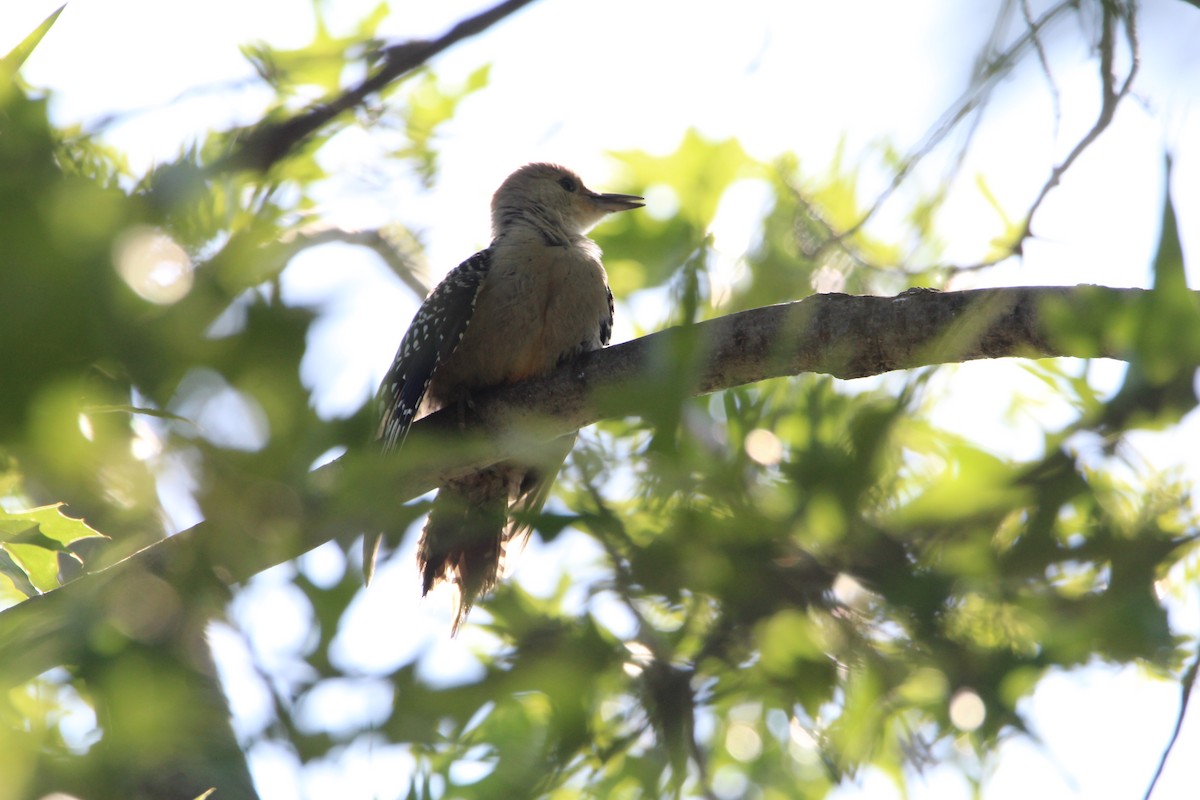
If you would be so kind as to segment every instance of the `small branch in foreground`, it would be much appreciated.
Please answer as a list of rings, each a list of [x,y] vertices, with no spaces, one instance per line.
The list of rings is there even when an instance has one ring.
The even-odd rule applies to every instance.
[[[909,291],[895,297],[816,295],[797,302],[754,309],[689,326],[673,328],[589,354],[547,376],[479,395],[463,427],[456,409],[447,409],[415,423],[401,457],[385,458],[373,453],[353,453],[313,473],[309,487],[257,486],[249,475],[246,486],[267,497],[273,518],[265,525],[231,516],[214,517],[110,567],[0,612],[0,687],[19,684],[55,666],[79,661],[92,626],[105,620],[125,577],[138,571],[177,587],[201,579],[234,584],[334,539],[381,528],[394,509],[451,478],[511,457],[535,457],[538,445],[605,418],[644,413],[648,402],[661,402],[662,395],[628,390],[661,379],[664,366],[691,352],[691,385],[673,392],[676,397],[705,394],[771,378],[815,372],[851,379],[928,365],[1001,357],[1124,357],[1104,340],[1104,315],[1146,301],[1148,290],[1080,286],[989,289],[959,292]],[[1054,337],[1048,316],[1071,328],[1071,339]],[[384,496],[388,501],[366,509],[357,499]],[[1179,331],[1179,337],[1200,337],[1199,331]]]

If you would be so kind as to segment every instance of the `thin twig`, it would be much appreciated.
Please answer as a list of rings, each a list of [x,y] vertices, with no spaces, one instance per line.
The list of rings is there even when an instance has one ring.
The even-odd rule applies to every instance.
[[[828,247],[836,246],[859,265],[877,271],[896,272],[869,261],[846,242],[860,231],[899,187],[915,167],[963,121],[985,103],[998,78],[1011,69],[1019,55],[1028,48],[1034,48],[1051,84],[1055,105],[1055,123],[1057,132],[1059,96],[1053,84],[1041,39],[1041,32],[1063,12],[1078,8],[1076,0],[1065,0],[1035,20],[1031,19],[1027,5],[1023,0],[1023,11],[1028,29],[1010,48],[982,66],[971,87],[927,134],[921,144],[904,160],[891,181],[857,222],[836,234],[830,225],[817,214],[810,203],[796,190],[795,195],[810,216],[829,235],[808,253],[815,259]],[[1129,94],[1140,65],[1140,52],[1136,21],[1136,2],[1121,4],[1116,0],[1104,0],[1100,50],[1102,89],[1102,106],[1095,124],[1076,144],[1063,161],[1055,166],[1026,213],[1023,227],[1008,249],[988,259],[969,265],[935,264],[909,273],[940,269],[958,274],[982,270],[1022,252],[1023,243],[1032,236],[1032,221],[1043,202],[1077,160],[1111,124],[1118,106]],[[1114,67],[1118,16],[1130,49],[1130,68],[1118,87]],[[979,123],[977,114],[967,139],[968,143]],[[966,151],[959,151],[959,164]]]
[[[848,243],[875,215],[918,165],[965,119],[973,114],[975,118],[948,174],[953,174],[963,161],[969,145],[981,121],[978,111],[985,105],[999,79],[1011,69],[1024,51],[1031,47],[1040,48],[1040,34],[1064,12],[1078,8],[1076,0],[1064,0],[1035,20],[1027,19],[1027,31],[1006,50],[991,59],[982,59],[973,76],[971,86],[930,129],[917,147],[904,158],[889,184],[874,200],[872,204],[854,224],[840,232],[834,232],[831,226],[812,211],[812,207],[797,190],[796,195],[820,226],[829,233],[809,254],[815,261],[828,247],[838,247],[857,264],[875,271],[896,271],[871,262]],[[914,274],[932,269],[945,269],[956,272],[977,270],[993,265],[1014,254],[1007,251],[1001,256],[970,266],[933,265],[909,272]],[[990,41],[986,49],[991,52],[995,45]],[[998,24],[993,27],[998,31],[1002,26]]]
[[[1054,120],[1054,140],[1058,139],[1061,117],[1061,97],[1052,73],[1048,58],[1040,35],[1040,31],[1034,30],[1034,22],[1031,9],[1028,0],[1021,0],[1021,7],[1023,18],[1033,33],[1032,40],[1041,67],[1051,94]]]
[[[220,97],[235,92],[248,90],[261,84],[261,80],[256,76],[246,76],[187,88],[177,93],[172,97],[162,101],[106,113],[88,122],[80,137],[86,139],[99,137],[113,127],[130,121],[137,117],[163,112],[193,99],[214,96]]]
[[[1181,732],[1190,698],[1200,671],[1200,645],[1192,662],[1184,674],[1181,684],[1181,697],[1180,706],[1173,731],[1167,745],[1162,754],[1156,770],[1144,796],[1144,800],[1149,800],[1164,770],[1167,760],[1175,745]]]
[[[1032,45],[1034,36],[1066,11],[1077,7],[1075,0],[1064,0],[1039,18],[1010,48],[991,61],[984,64],[970,87],[928,132],[923,140],[904,160],[888,185],[876,198],[872,205],[857,222],[837,236],[838,240],[850,237],[860,231],[899,187],[917,165],[937,147],[961,121],[983,105],[997,81],[1011,69],[1022,52]]]
[[[1126,37],[1130,47],[1130,68],[1120,88],[1116,89],[1116,77],[1113,71],[1115,51],[1116,0],[1106,0],[1102,3],[1103,15],[1100,47],[1101,63],[1102,105],[1096,123],[1076,145],[1062,162],[1054,168],[1027,213],[1024,228],[1015,246],[1015,252],[1019,253],[1023,242],[1032,235],[1031,227],[1033,218],[1050,191],[1059,184],[1063,176],[1080,156],[1111,124],[1118,105],[1128,94],[1139,67],[1140,59],[1135,16],[1136,8],[1132,2],[1126,6],[1123,14]]]
[[[418,276],[413,256],[402,251],[392,237],[380,229],[350,230],[338,228],[326,228],[316,230],[302,230],[286,238],[279,246],[286,247],[288,260],[301,251],[309,248],[332,243],[342,243],[368,248],[381,257],[391,270],[421,300],[428,294],[430,287]]]

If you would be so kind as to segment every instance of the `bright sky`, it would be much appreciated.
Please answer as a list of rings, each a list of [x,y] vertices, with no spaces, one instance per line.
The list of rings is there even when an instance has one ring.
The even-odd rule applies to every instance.
[[[690,126],[711,138],[735,137],[757,158],[795,151],[805,168],[819,175],[844,136],[849,161],[885,136],[903,149],[917,142],[963,87],[963,77],[992,23],[992,4],[854,0],[839,3],[748,0],[710,14],[683,0],[607,0],[604,4],[542,0],[484,36],[461,44],[434,62],[439,75],[452,85],[486,61],[492,64],[490,87],[466,101],[438,140],[443,167],[434,193],[419,192],[405,174],[379,176],[380,140],[349,132],[328,149],[326,166],[345,177],[327,195],[326,219],[354,228],[400,219],[421,234],[435,279],[487,241],[489,195],[511,169],[529,160],[569,163],[599,189],[613,173],[605,151],[631,149],[670,153]],[[211,0],[203,5],[140,0],[75,0],[27,64],[27,80],[55,90],[54,117],[91,124],[114,112],[140,111],[106,133],[142,169],[213,126],[254,119],[267,96],[233,87],[254,76],[237,45],[262,39],[281,47],[300,47],[311,37],[311,6],[303,0]],[[1146,285],[1161,210],[1163,147],[1176,155],[1175,196],[1195,286],[1200,286],[1200,156],[1200,14],[1177,0],[1143,2],[1140,93],[1042,208],[1026,258],[974,276],[967,285],[1067,284]],[[1006,743],[984,779],[984,798],[1141,797],[1175,720],[1179,689],[1129,670],[1096,666],[1047,678],[1027,703],[1040,743],[1021,738]],[[1029,204],[1053,162],[1091,125],[1097,108],[1094,65],[1084,51],[1051,53],[1063,105],[1057,140],[1046,81],[1029,61],[998,89],[942,228],[950,260],[977,261],[1000,228],[1000,219],[973,184],[978,172],[1003,209],[1015,217]],[[356,407],[380,380],[417,301],[365,253],[343,247],[310,252],[289,269],[288,298],[326,309],[304,368],[323,412]],[[478,667],[470,650],[488,644],[477,628],[448,640],[449,602],[444,596],[419,603],[412,552],[401,552],[358,600],[334,646],[334,662],[370,677],[418,657],[426,675],[464,677]],[[939,421],[1000,451],[1029,456],[1041,446],[1041,430],[1066,420],[1070,412],[1018,364],[978,363],[938,373]],[[263,798],[397,796],[412,765],[402,752],[380,745],[352,750],[340,763],[299,770],[290,754],[260,747],[251,757]],[[296,650],[310,628],[287,589],[288,567],[260,576],[235,601],[233,613],[249,632],[257,657],[269,666]],[[241,730],[254,730],[269,709],[242,640],[220,627],[213,632]],[[305,709],[320,724],[372,719],[392,702],[384,680],[330,686]],[[530,544],[516,574],[533,591],[550,591],[568,562],[574,572],[597,555],[587,538],[563,536],[550,547]],[[397,38],[435,35],[488,3],[446,0],[400,5],[380,33]],[[1200,421],[1196,415],[1167,435],[1136,437],[1135,452],[1155,469],[1182,464],[1196,480]],[[734,261],[753,239],[759,192],[747,185],[721,207],[714,229],[717,247]],[[1200,720],[1192,714],[1155,798],[1193,797],[1199,778]],[[11,0],[0,6],[0,52],[4,52],[57,7],[57,0]],[[914,798],[966,798],[970,787],[951,769],[935,768],[911,784]],[[314,580],[334,579],[346,565],[335,547],[324,547],[301,561]],[[896,797],[888,778],[869,772],[837,797]],[[370,9],[370,0],[339,0],[329,12],[335,28],[352,24]],[[1195,592],[1176,611],[1180,631],[1200,632]],[[1040,412],[1013,417],[1008,408],[1017,392],[1040,398]],[[1121,379],[1121,368],[1100,365],[1097,380],[1110,387]],[[197,86],[221,89],[170,102]],[[622,320],[615,339],[629,338],[634,326]],[[652,328],[660,319],[651,315],[636,324]],[[940,171],[917,174],[928,186]]]

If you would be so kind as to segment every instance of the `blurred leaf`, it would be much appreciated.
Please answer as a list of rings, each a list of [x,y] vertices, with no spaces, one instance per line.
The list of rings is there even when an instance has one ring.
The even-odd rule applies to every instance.
[[[1015,220],[1005,210],[996,196],[992,191],[985,176],[981,174],[976,177],[976,186],[989,206],[994,210],[1002,226],[1002,232],[993,237],[989,249],[983,256],[983,261],[994,261],[1017,252],[1023,237],[1026,233],[1024,220]]]
[[[893,519],[903,527],[913,528],[939,521],[959,520],[973,516],[988,517],[1028,501],[1029,495],[1016,484],[1017,474],[1010,463],[967,442],[943,437],[940,449],[946,468],[927,490],[898,510]]]
[[[679,200],[679,215],[700,231],[706,230],[713,220],[723,192],[734,180],[747,175],[753,163],[736,139],[712,141],[705,139],[694,129],[689,129],[674,152],[658,158],[639,151],[625,151],[612,153],[613,157],[623,165],[637,185],[648,187],[662,186],[671,190]]]
[[[303,46],[292,49],[277,49],[262,43],[243,47],[243,52],[260,76],[281,93],[290,93],[301,87],[316,87],[330,95],[340,88],[349,56],[362,46],[364,40],[369,41],[378,25],[390,12],[388,2],[381,2],[362,18],[354,31],[345,36],[338,37],[331,34],[321,3],[313,3],[316,26],[314,38]]]
[[[28,571],[25,566],[10,554],[6,546],[0,544],[0,574],[9,578],[17,590],[26,597],[32,597],[42,592],[31,580]]]
[[[42,23],[29,34],[0,61],[0,82],[6,82],[12,79],[29,56],[48,32],[67,5],[65,3],[47,17]]]
[[[1195,383],[1200,361],[1200,342],[1193,337],[1180,336],[1178,332],[1200,329],[1200,303],[1188,287],[1176,216],[1170,194],[1170,164],[1168,160],[1160,239],[1153,266],[1153,287],[1143,302],[1127,313],[1132,353],[1124,384],[1104,410],[1104,424],[1119,428],[1136,425],[1160,428],[1178,422],[1183,415],[1197,406]]]
[[[486,87],[489,81],[490,65],[484,65],[471,73],[462,85],[454,88],[445,88],[431,71],[423,70],[418,78],[403,85],[406,92],[405,101],[399,112],[408,143],[394,152],[393,156],[413,162],[418,175],[427,186],[431,185],[437,174],[437,150],[435,146],[438,128],[453,117],[462,101],[472,94]]]
[[[59,569],[57,553],[38,544],[25,544],[5,541],[0,547],[5,551],[12,561],[26,576],[39,593],[48,591],[59,586]]]
[[[68,546],[87,538],[109,538],[90,527],[81,519],[69,517],[62,513],[62,502],[53,505],[13,512],[0,511],[0,541],[17,543],[36,544],[38,539],[44,543],[38,546]]]
[[[675,151],[665,156],[655,156],[639,151],[627,151],[610,154],[624,167],[623,178],[641,194],[646,194],[653,202],[645,213],[622,215],[604,225],[602,239],[616,295],[620,296],[636,288],[647,288],[661,283],[692,256],[707,236],[723,194],[737,179],[754,176],[758,168],[736,140],[708,141],[695,130],[688,130]],[[674,207],[669,215],[657,219],[652,213],[656,196]],[[624,274],[624,270],[635,268],[639,269],[636,279]]]

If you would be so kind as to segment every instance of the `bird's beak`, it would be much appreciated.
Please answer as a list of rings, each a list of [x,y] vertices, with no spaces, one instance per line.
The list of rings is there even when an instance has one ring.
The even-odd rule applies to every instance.
[[[602,194],[598,193],[591,193],[591,199],[604,213],[610,213],[639,208],[645,205],[644,198],[640,196],[611,193]]]

